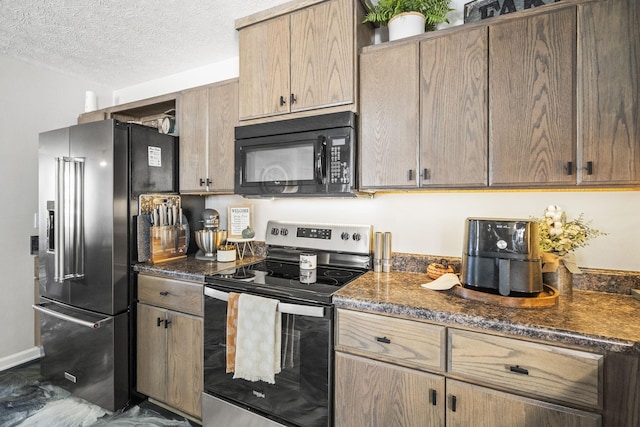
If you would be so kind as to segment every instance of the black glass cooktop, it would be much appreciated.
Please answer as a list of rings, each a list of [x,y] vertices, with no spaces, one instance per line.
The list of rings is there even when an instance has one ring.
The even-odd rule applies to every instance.
[[[305,270],[301,271],[298,263],[275,260],[265,260],[257,263],[222,271],[216,274],[206,277],[206,282],[215,285],[238,291],[247,291],[260,294],[271,295],[275,297],[281,296],[317,302],[330,303],[332,294],[341,287],[363,274],[367,270],[328,266],[320,266],[314,271]]]

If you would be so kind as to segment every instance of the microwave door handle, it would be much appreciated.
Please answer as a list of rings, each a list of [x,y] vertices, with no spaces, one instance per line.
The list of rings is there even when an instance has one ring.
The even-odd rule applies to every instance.
[[[324,307],[302,305],[278,302],[278,312],[286,314],[289,314],[320,318],[324,317],[325,313]],[[228,293],[207,287],[204,287],[204,295],[210,297],[223,301],[228,301]]]
[[[326,173],[327,173],[326,169],[327,147],[327,141],[325,136],[319,136],[317,141],[316,152],[316,174],[317,180],[319,184],[326,184],[326,180],[327,178]]]

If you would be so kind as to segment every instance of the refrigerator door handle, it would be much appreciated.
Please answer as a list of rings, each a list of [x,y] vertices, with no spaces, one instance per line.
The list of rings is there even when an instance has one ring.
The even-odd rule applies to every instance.
[[[84,158],[56,157],[55,207],[54,218],[58,224],[54,224],[54,281],[59,282],[73,278],[84,278]]]
[[[93,329],[98,329],[107,324],[113,321],[113,317],[107,317],[103,319],[99,320],[95,322],[91,322],[79,319],[53,310],[46,307],[46,304],[35,304],[31,306],[35,310],[52,316],[53,317],[70,322]]]

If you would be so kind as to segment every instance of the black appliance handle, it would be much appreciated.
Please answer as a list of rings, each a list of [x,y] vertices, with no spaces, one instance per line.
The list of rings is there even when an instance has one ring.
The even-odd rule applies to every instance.
[[[281,313],[313,317],[323,318],[325,314],[325,307],[303,305],[279,302],[278,304],[277,311]],[[221,301],[228,301],[228,293],[204,286],[204,293],[205,296],[217,299]]]
[[[326,184],[327,176],[326,166],[327,150],[327,140],[325,136],[319,136],[316,145],[315,149],[316,161],[316,179],[319,184]]]

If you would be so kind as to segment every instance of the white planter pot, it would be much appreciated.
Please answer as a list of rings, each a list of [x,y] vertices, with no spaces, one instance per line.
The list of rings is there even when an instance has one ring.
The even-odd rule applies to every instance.
[[[418,12],[406,12],[395,16],[388,22],[389,38],[390,41],[413,36],[421,34],[425,32],[425,16]]]

